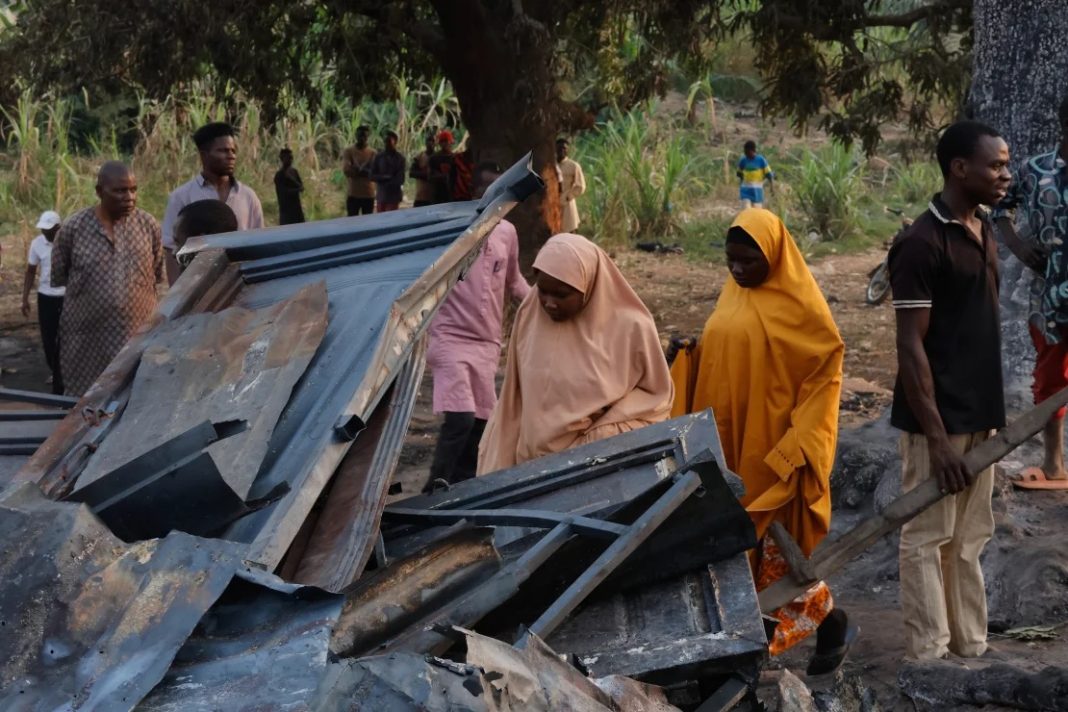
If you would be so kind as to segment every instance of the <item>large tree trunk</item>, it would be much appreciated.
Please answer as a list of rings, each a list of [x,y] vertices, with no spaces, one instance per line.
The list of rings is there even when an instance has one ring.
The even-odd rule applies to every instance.
[[[1015,166],[1031,155],[1052,150],[1057,144],[1059,133],[1057,109],[1068,88],[1068,53],[1063,48],[1068,33],[1068,13],[1063,0],[973,0],[974,52],[973,79],[969,104],[973,116],[1001,130],[1009,144]],[[1002,333],[1007,394],[1017,407],[1029,396],[1030,376],[1034,354],[1026,328],[1030,275],[1022,264],[1002,249]]]
[[[532,196],[510,214],[509,218],[518,228],[523,266],[529,267],[538,249],[560,226],[559,188],[555,168],[555,140],[559,132],[568,132],[592,125],[592,118],[560,98],[554,74],[553,45],[548,30],[536,20],[522,13],[519,4],[497,3],[491,9],[476,0],[444,0],[435,4],[443,33],[449,40],[447,53],[440,58],[446,76],[452,84],[460,105],[465,127],[469,130],[471,147],[476,161],[494,161],[506,167],[530,151],[534,153],[534,169],[545,179],[546,189],[541,195]]]

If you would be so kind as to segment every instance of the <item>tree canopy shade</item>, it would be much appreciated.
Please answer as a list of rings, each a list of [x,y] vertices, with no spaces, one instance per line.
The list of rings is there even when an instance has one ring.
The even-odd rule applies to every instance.
[[[553,150],[554,137],[591,126],[596,112],[605,105],[625,107],[666,90],[668,76],[678,68],[694,76],[708,68],[709,47],[726,32],[744,30],[751,35],[766,84],[765,111],[791,116],[800,127],[819,117],[830,133],[848,140],[859,137],[870,150],[878,143],[878,125],[905,112],[916,127],[930,123],[930,103],[936,99],[960,100],[966,90],[971,18],[968,0],[551,0],[255,0],[25,0],[17,5],[17,26],[0,33],[0,103],[18,78],[41,90],[108,92],[131,86],[158,98],[186,80],[206,75],[238,87],[284,113],[288,97],[314,100],[326,80],[338,94],[384,96],[393,87],[392,76],[444,74],[454,87],[476,159],[508,163],[532,148],[549,188],[539,210],[542,226],[558,224]],[[528,237],[537,245],[549,232],[544,227]]]

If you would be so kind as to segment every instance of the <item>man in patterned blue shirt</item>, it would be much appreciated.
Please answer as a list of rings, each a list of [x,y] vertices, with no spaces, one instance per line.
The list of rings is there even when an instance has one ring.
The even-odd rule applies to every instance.
[[[1068,97],[1057,110],[1062,133],[1059,146],[1048,152],[1028,158],[1017,172],[1007,197],[995,211],[994,216],[1007,247],[1026,265],[1033,270],[1028,326],[1036,351],[1036,360],[1032,387],[1035,403],[1040,403],[1068,385],[1068,253],[1064,244],[1068,235]],[[1047,424],[1043,434],[1044,460],[1041,467],[1029,467],[1021,473],[1015,484],[1028,489],[1068,489],[1068,474],[1064,459],[1064,407]],[[1011,209],[1016,211],[1015,220],[1008,214]]]

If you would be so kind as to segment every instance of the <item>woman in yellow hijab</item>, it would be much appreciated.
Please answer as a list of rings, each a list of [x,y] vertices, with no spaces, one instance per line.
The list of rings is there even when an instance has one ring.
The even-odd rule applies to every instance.
[[[547,241],[534,261],[536,284],[517,311],[507,358],[502,391],[480,445],[478,472],[482,474],[666,420],[673,403],[673,386],[653,317],[610,258],[597,246],[580,235],[560,234]]]
[[[728,232],[726,250],[730,276],[695,348],[679,354],[671,369],[677,390],[672,416],[713,408],[728,467],[743,479],[747,492],[742,502],[753,519],[760,543],[752,558],[758,591],[787,574],[785,562],[767,531],[773,522],[780,521],[808,557],[829,531],[831,512],[830,476],[835,454],[844,346],[828,306],[793,239],[777,215],[759,208],[742,211]],[[822,581],[802,597],[776,612],[780,622],[770,645],[770,654],[777,655],[817,631],[817,650],[808,674],[822,674],[839,666],[857,632],[840,609],[836,611],[828,587]]]

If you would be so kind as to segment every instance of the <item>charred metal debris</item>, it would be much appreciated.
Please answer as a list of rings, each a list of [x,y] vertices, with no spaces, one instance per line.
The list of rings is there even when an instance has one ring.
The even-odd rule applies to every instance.
[[[426,329],[439,305],[476,256],[484,237],[513,206],[542,187],[527,158],[502,175],[481,200],[192,240],[179,254],[188,266],[157,311],[80,401],[8,392],[0,398],[47,409],[0,411],[0,455],[26,457],[18,471],[0,480],[0,537],[8,543],[0,557],[0,708],[23,710],[623,710],[729,709],[753,682],[766,655],[765,633],[745,553],[755,545],[752,524],[738,502],[742,482],[724,468],[712,412],[687,416],[408,499],[390,498],[389,490],[423,373]]]

